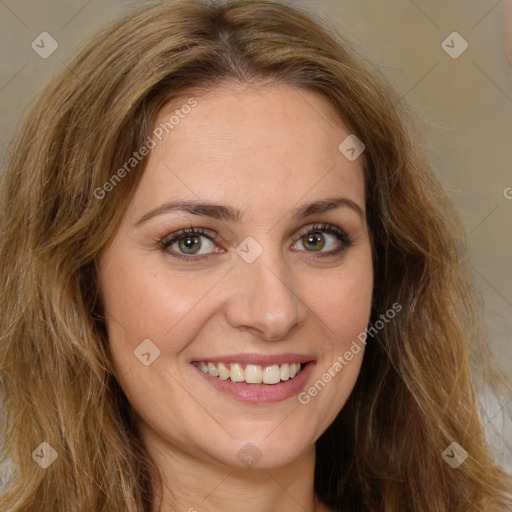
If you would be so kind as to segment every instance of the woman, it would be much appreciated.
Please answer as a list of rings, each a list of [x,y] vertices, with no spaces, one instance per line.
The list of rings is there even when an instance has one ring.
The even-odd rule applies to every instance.
[[[510,509],[510,479],[491,458],[481,425],[475,388],[502,381],[489,361],[463,259],[459,261],[464,236],[447,199],[419,152],[394,95],[354,54],[346,42],[336,40],[307,15],[277,2],[237,0],[225,4],[183,0],[139,9],[101,31],[40,97],[15,143],[2,185],[2,312],[1,377],[4,404],[3,457],[13,470],[2,486],[1,509],[12,511],[272,511],[489,511]]]

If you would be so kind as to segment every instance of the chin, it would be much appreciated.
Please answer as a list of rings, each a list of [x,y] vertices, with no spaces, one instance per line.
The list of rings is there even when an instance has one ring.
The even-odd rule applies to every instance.
[[[228,466],[243,469],[273,469],[286,466],[295,462],[302,457],[311,456],[311,449],[314,455],[314,442],[308,444],[302,439],[293,440],[288,436],[276,436],[272,439],[261,436],[261,438],[249,436],[230,441],[223,452],[212,453],[211,456],[218,461]]]

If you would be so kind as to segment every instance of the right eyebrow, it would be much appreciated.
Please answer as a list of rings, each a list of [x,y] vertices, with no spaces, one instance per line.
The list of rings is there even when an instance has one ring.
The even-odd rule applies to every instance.
[[[243,215],[241,211],[232,207],[199,201],[193,200],[178,200],[176,201],[170,201],[162,204],[149,211],[138,220],[135,225],[137,226],[153,217],[167,213],[179,211],[196,215],[215,218],[215,219],[226,220],[234,222],[239,221]]]

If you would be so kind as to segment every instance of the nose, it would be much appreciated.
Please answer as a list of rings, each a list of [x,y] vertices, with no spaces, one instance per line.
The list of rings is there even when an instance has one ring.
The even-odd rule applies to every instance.
[[[234,293],[230,294],[226,311],[227,321],[233,327],[242,331],[249,331],[262,339],[269,341],[275,341],[285,338],[293,328],[304,322],[307,312],[307,308],[297,294],[299,290],[295,290],[283,263],[265,256],[265,251],[256,261],[249,263],[242,261],[237,262],[238,267],[232,274]]]

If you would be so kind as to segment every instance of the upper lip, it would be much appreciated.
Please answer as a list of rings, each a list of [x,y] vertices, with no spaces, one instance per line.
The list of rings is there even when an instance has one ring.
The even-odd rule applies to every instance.
[[[206,356],[203,358],[196,358],[191,362],[233,363],[250,364],[263,366],[267,366],[276,364],[293,363],[306,363],[316,360],[311,354],[305,354],[287,353],[271,355],[265,355],[253,353],[244,353],[242,354],[232,354],[221,356]]]

